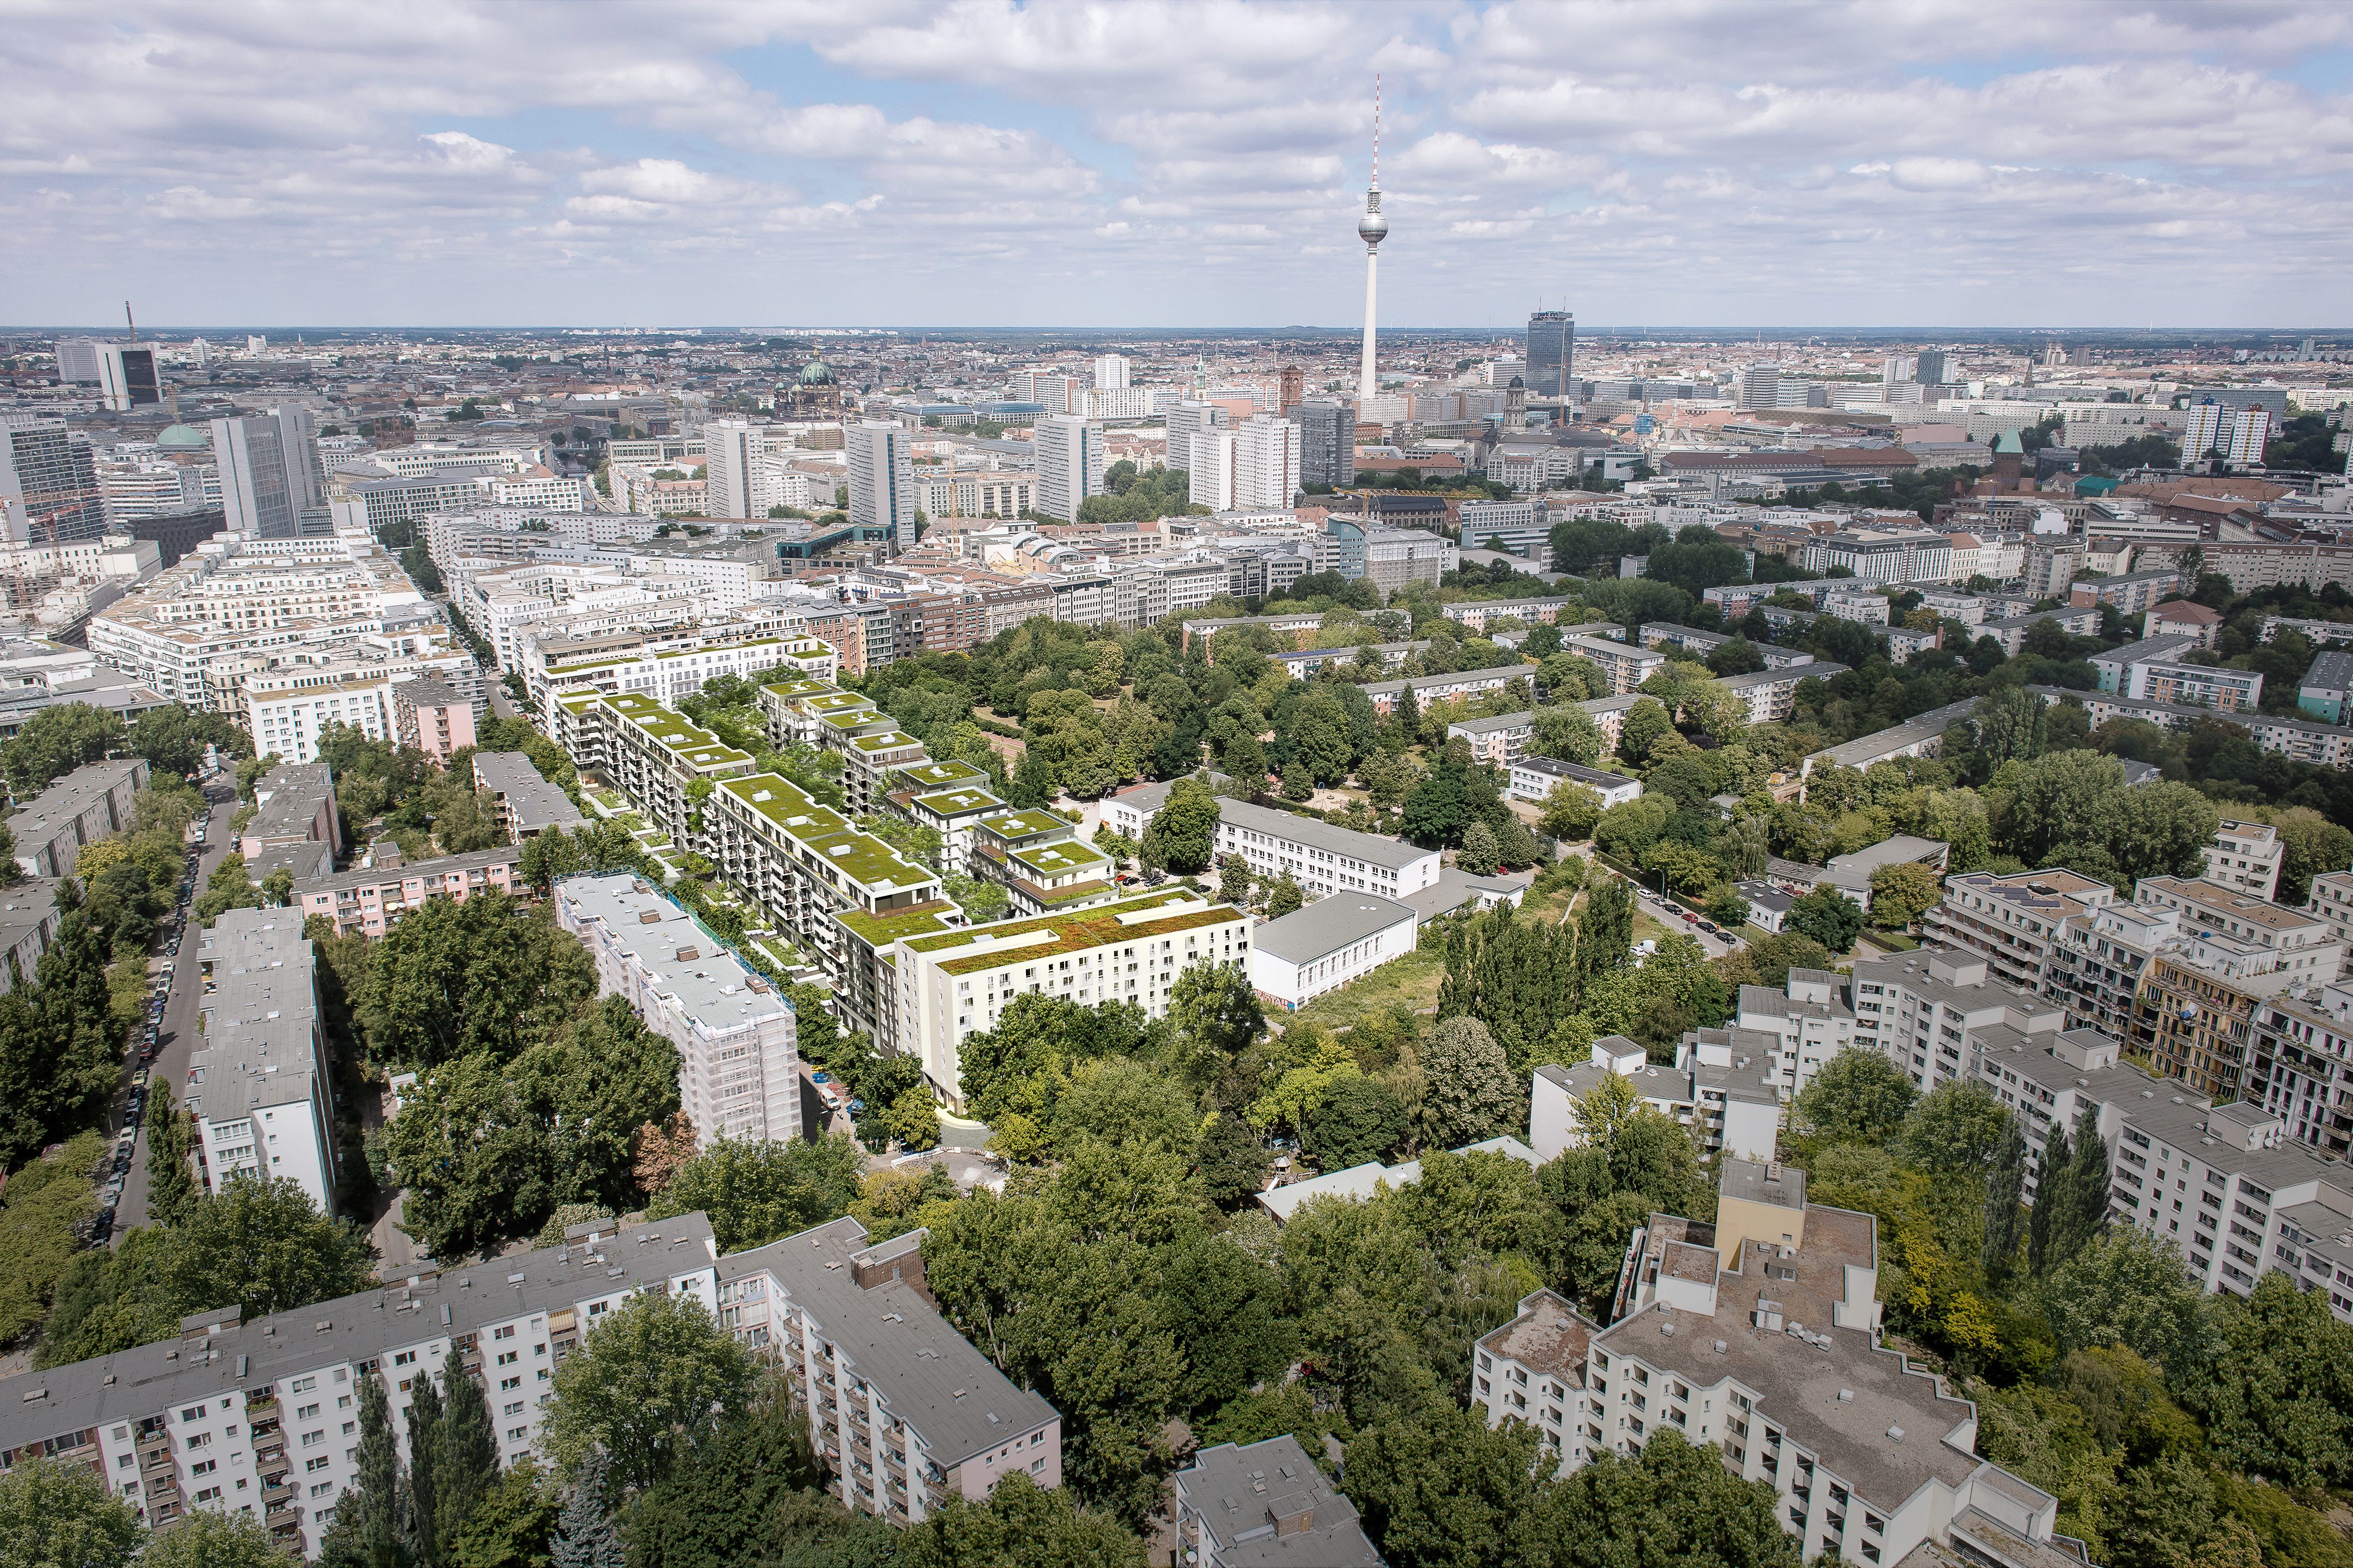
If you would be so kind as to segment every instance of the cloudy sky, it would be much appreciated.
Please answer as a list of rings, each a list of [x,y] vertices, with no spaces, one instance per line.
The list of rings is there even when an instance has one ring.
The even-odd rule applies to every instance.
[[[0,1],[0,322],[105,323],[130,296],[151,324],[1343,326],[1360,319],[1363,261],[1352,226],[1370,170],[1373,78],[1383,78],[1384,320],[1436,326],[1503,324],[1563,303],[1588,325],[2329,325],[2344,321],[2353,140],[2353,5],[1858,0],[1269,4],[1240,0],[770,0],[770,4],[242,0],[144,8],[94,0]]]

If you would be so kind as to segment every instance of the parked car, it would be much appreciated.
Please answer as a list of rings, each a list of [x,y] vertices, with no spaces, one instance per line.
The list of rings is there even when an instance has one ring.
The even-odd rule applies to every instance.
[[[811,1076],[813,1082],[821,1085],[826,1084],[831,1081],[829,1072],[820,1070],[813,1072]]]
[[[1699,930],[1713,934],[1718,933],[1719,928],[1709,921],[1703,920],[1698,922]]]
[[[149,1075],[148,1070],[142,1068],[134,1072],[132,1081],[133,1089],[144,1089],[148,1086]]]

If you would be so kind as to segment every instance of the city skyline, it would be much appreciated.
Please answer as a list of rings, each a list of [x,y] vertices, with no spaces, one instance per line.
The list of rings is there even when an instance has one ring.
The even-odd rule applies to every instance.
[[[161,13],[20,6],[0,50],[0,190],[18,218],[0,247],[4,312],[24,326],[105,325],[128,296],[155,326],[678,326],[760,322],[1123,331],[1354,324],[1354,222],[1369,182],[1373,78],[1386,83],[1386,319],[1510,329],[1535,309],[1566,309],[1589,325],[1798,321],[1858,328],[2326,328],[2347,204],[2333,198],[2353,149],[2353,14],[2314,7],[2110,5],[1996,15],[1939,0],[1907,6],[1324,5],[974,3],[939,7],[600,9],[591,31],[543,7],[444,5],[399,18],[334,5],[208,16],[203,28]]]

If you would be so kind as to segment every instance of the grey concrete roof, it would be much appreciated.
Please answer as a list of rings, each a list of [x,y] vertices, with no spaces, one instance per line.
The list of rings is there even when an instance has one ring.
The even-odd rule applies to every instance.
[[[320,841],[307,840],[269,847],[245,860],[248,881],[259,888],[273,869],[284,868],[297,885],[313,881],[332,873],[332,856],[329,846]]]
[[[1491,1352],[1560,1379],[1572,1389],[1586,1386],[1588,1345],[1599,1328],[1586,1318],[1567,1300],[1546,1289],[1522,1299],[1519,1317],[1482,1337],[1477,1343]]]
[[[525,752],[477,752],[473,759],[477,785],[501,796],[517,830],[529,835],[551,826],[569,827],[585,820],[569,796],[540,774]]]
[[[1631,784],[1641,788],[1641,781],[1631,776],[1548,757],[1531,755],[1516,759],[1511,765],[1549,774],[1600,789],[1617,788]]]
[[[1402,902],[1370,893],[1342,891],[1312,902],[1291,913],[1258,926],[1251,938],[1256,950],[1302,966],[1401,923],[1418,924],[1416,910]]]
[[[1969,716],[1975,706],[1975,700],[1968,700],[1920,715],[1906,722],[1811,754],[1807,761],[1862,767],[1930,738],[1939,737],[1954,722]]]
[[[1804,1209],[1807,1173],[1798,1167],[1725,1158],[1721,1163],[1720,1194],[1751,1202],[1793,1209]]]
[[[1221,821],[1280,839],[1303,844],[1384,868],[1400,869],[1435,853],[1394,838],[1340,828],[1314,818],[1302,816],[1229,797],[1219,798]],[[1162,782],[1123,792],[1115,798],[1149,816],[1166,804],[1172,783]]]
[[[1383,1182],[1394,1189],[1419,1181],[1422,1162],[1417,1160],[1392,1167],[1373,1162],[1280,1186],[1259,1195],[1259,1202],[1280,1220],[1286,1220],[1309,1202],[1324,1198],[1367,1199]],[[1507,1154],[1535,1168],[1544,1163],[1530,1147],[1512,1137],[1501,1137],[1452,1151],[1460,1155],[1477,1152]]]
[[[708,1217],[699,1212],[635,1227],[596,1244],[542,1249],[438,1273],[425,1266],[397,1272],[387,1286],[258,1320],[198,1338],[179,1338],[0,1381],[0,1451],[64,1433],[152,1415],[208,1396],[236,1395],[303,1371],[375,1359],[390,1348],[482,1331],[493,1323],[553,1310],[708,1265],[713,1251]]]
[[[12,885],[0,886],[0,954],[14,950],[29,933],[60,917],[55,906],[59,878],[26,878]],[[36,977],[27,973],[24,978],[29,983]]]
[[[6,822],[18,843],[28,850],[47,845],[64,828],[111,792],[122,786],[147,764],[136,758],[86,763],[59,777],[27,801]]]
[[[333,792],[331,770],[324,763],[281,763],[260,780],[256,788],[257,797],[267,795],[239,837],[308,837],[313,820],[322,804],[332,808]]]
[[[1221,1568],[1380,1568],[1382,1560],[1365,1537],[1355,1504],[1338,1492],[1302,1449],[1295,1436],[1287,1433],[1244,1447],[1229,1443],[1198,1450],[1193,1465],[1172,1479],[1183,1506],[1198,1514],[1208,1537],[1216,1543],[1205,1559]]]
[[[602,877],[578,876],[556,884],[555,894],[575,907],[582,919],[601,919],[619,948],[635,953],[647,971],[649,987],[674,998],[685,1016],[713,1032],[724,1032],[793,1012],[790,1005],[665,897],[641,888],[635,877],[625,873]]]
[[[1925,860],[1947,847],[1943,842],[1909,835],[1898,834],[1862,849],[1832,858],[1826,868],[1834,872],[1861,874],[1865,877],[1883,866]]]
[[[955,1331],[915,1287],[893,1274],[870,1289],[858,1284],[856,1262],[868,1247],[867,1232],[856,1219],[846,1216],[764,1247],[731,1255],[719,1262],[722,1285],[764,1270],[773,1275],[791,1300],[841,1349],[858,1373],[878,1388],[892,1411],[921,1432],[932,1458],[944,1469],[1058,1419],[1059,1412],[1042,1397],[1014,1385],[985,1355]]]
[[[262,1107],[311,1101],[319,1061],[319,1015],[312,948],[301,935],[302,916],[295,910],[237,910],[224,912],[200,937],[199,957],[208,962],[211,989],[203,1001],[203,1041],[191,1060],[189,1100],[201,1102],[204,1118],[216,1121]]]
[[[2353,690],[2353,652],[2329,648],[2317,654],[2300,683],[2301,689],[2338,691]]]
[[[382,860],[374,868],[358,868],[298,881],[298,892],[336,891],[396,883],[413,877],[439,878],[452,871],[466,872],[502,864],[512,866],[519,864],[522,850],[516,847],[496,846],[490,848],[410,863],[399,861],[395,854],[388,865]],[[293,850],[323,849],[324,846],[291,846]],[[284,851],[271,850],[267,853],[274,856]]]
[[[1532,679],[1538,673],[1536,665],[1525,663],[1506,666],[1416,677],[1366,684],[1361,689],[1368,695],[1398,693],[1410,685],[1418,693],[1428,689],[1470,682],[1523,678]]]
[[[1456,867],[1441,867],[1438,882],[1403,896],[1402,901],[1411,906],[1424,923],[1476,901],[1484,902],[1524,892],[1535,878],[1533,870],[1490,877],[1477,877]]]

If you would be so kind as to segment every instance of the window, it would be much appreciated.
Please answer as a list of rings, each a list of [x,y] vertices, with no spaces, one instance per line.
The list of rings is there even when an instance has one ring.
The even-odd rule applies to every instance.
[[[502,1379],[500,1384],[501,1392],[510,1391],[520,1387],[522,1383],[520,1375]]]
[[[316,1386],[317,1377],[313,1375],[295,1380],[290,1385],[290,1393],[297,1394],[310,1392]]]
[[[198,1476],[208,1474],[216,1469],[217,1460],[205,1460],[197,1463],[191,1467],[191,1474]]]
[[[321,1455],[306,1459],[305,1464],[305,1473],[312,1473],[328,1467],[332,1459],[332,1456]]]
[[[324,1440],[325,1434],[322,1430],[304,1433],[301,1436],[301,1446],[307,1448],[320,1446]]]
[[[314,1403],[299,1407],[297,1413],[297,1420],[306,1420],[313,1418],[318,1415],[320,1407],[318,1404]]]

